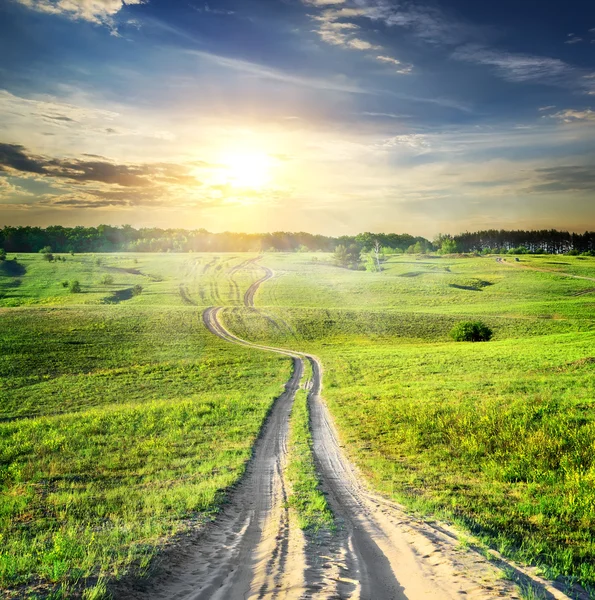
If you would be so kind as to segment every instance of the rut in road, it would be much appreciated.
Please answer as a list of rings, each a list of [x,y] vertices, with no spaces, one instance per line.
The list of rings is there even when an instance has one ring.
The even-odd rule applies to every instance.
[[[357,472],[345,456],[328,410],[322,398],[322,365],[314,355],[252,343],[239,338],[227,330],[220,319],[222,307],[207,309],[203,315],[204,324],[212,333],[229,342],[286,355],[293,360],[293,373],[282,395],[276,400],[258,441],[244,476],[219,517],[199,531],[157,580],[150,581],[150,589],[129,589],[115,597],[185,600],[304,599],[402,600],[471,598],[478,600],[519,597],[515,584],[502,578],[497,566],[476,551],[460,549],[456,533],[444,526],[431,525],[411,517],[397,505],[371,492],[361,483]],[[312,379],[307,384],[314,457],[322,486],[336,520],[336,530],[304,535],[287,504],[289,489],[285,476],[289,416],[304,370],[305,360],[312,365]],[[498,558],[510,573],[548,599],[569,597],[528,571],[511,565]],[[246,306],[252,306],[259,286],[275,274],[264,266],[265,275],[248,289],[244,298]]]

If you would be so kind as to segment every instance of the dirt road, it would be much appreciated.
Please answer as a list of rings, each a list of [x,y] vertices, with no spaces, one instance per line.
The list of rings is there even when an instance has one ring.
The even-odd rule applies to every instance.
[[[204,527],[178,554],[158,580],[150,581],[150,589],[132,591],[116,597],[192,600],[297,599],[411,600],[467,598],[480,600],[498,598],[520,598],[517,587],[510,579],[516,579],[548,599],[568,597],[531,573],[507,563],[494,554],[491,560],[471,547],[461,544],[456,532],[443,525],[430,524],[414,518],[397,505],[369,491],[343,451],[331,417],[322,398],[322,365],[315,356],[284,349],[250,343],[235,336],[222,323],[222,308],[208,308],[203,315],[205,326],[214,334],[229,342],[282,354],[292,358],[294,370],[284,392],[275,402],[243,479],[231,495],[230,501],[215,522]],[[312,364],[313,376],[308,385],[314,455],[321,481],[337,523],[336,531],[304,536],[287,505],[288,486],[285,477],[288,423],[292,402],[301,382],[305,360]],[[265,275],[251,286],[244,298],[247,306],[252,306],[259,286],[275,274],[266,268]],[[508,579],[501,577],[504,567],[508,573]]]

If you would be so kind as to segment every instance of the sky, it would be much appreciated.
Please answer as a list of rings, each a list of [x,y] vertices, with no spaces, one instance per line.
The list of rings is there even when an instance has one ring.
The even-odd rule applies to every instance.
[[[212,231],[306,231],[336,236],[364,231],[408,233],[427,236],[490,228],[556,228],[582,232],[595,229],[595,2],[588,0],[426,0],[185,0],[0,0],[0,225],[132,225],[136,227],[205,228]]]

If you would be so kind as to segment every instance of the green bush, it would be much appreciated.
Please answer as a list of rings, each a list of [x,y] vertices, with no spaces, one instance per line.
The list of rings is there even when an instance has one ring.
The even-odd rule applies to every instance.
[[[68,288],[69,286],[69,281],[65,280],[61,282],[61,284],[63,288]]]
[[[2,248],[0,248],[0,261],[2,261],[6,260],[6,251]]]
[[[493,331],[486,325],[480,321],[466,321],[458,323],[451,331],[450,334],[454,341],[461,342],[474,342],[489,341],[493,335]]]
[[[78,293],[82,292],[80,282],[77,280],[72,280],[69,285],[69,289],[71,293]]]
[[[109,274],[104,274],[101,279],[101,283],[106,285],[110,285],[114,283],[114,277]]]
[[[143,290],[143,287],[139,284],[137,284],[133,287],[132,292],[133,296],[137,296],[141,294]]]

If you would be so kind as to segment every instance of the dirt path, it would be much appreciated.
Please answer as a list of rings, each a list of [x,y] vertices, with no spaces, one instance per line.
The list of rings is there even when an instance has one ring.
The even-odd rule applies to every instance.
[[[261,265],[260,268],[265,271],[265,275],[261,278],[249,286],[244,296],[244,306],[249,307],[254,307],[254,297],[257,291],[261,284],[270,279],[274,276],[273,271],[267,267]]]
[[[205,326],[214,334],[227,341],[292,357],[294,367],[292,376],[271,411],[244,476],[216,521],[204,527],[178,554],[158,580],[149,581],[150,589],[130,590],[115,597],[190,600],[301,599],[406,600],[467,598],[478,600],[521,597],[510,577],[532,587],[540,595],[534,596],[547,599],[568,597],[528,571],[507,563],[495,554],[490,561],[477,550],[460,544],[457,533],[447,527],[416,520],[399,506],[369,491],[344,453],[332,420],[322,397],[322,367],[318,358],[312,355],[248,342],[230,333],[221,321],[222,308],[208,308],[203,315]],[[314,454],[321,481],[337,523],[336,531],[304,536],[287,505],[288,486],[285,479],[288,421],[295,393],[299,388],[305,361],[309,361],[314,373],[308,384]],[[262,283],[273,276],[273,272],[265,268],[265,275],[251,286],[245,296],[246,306],[253,306],[254,294]],[[503,568],[509,573],[509,580],[502,577]]]

